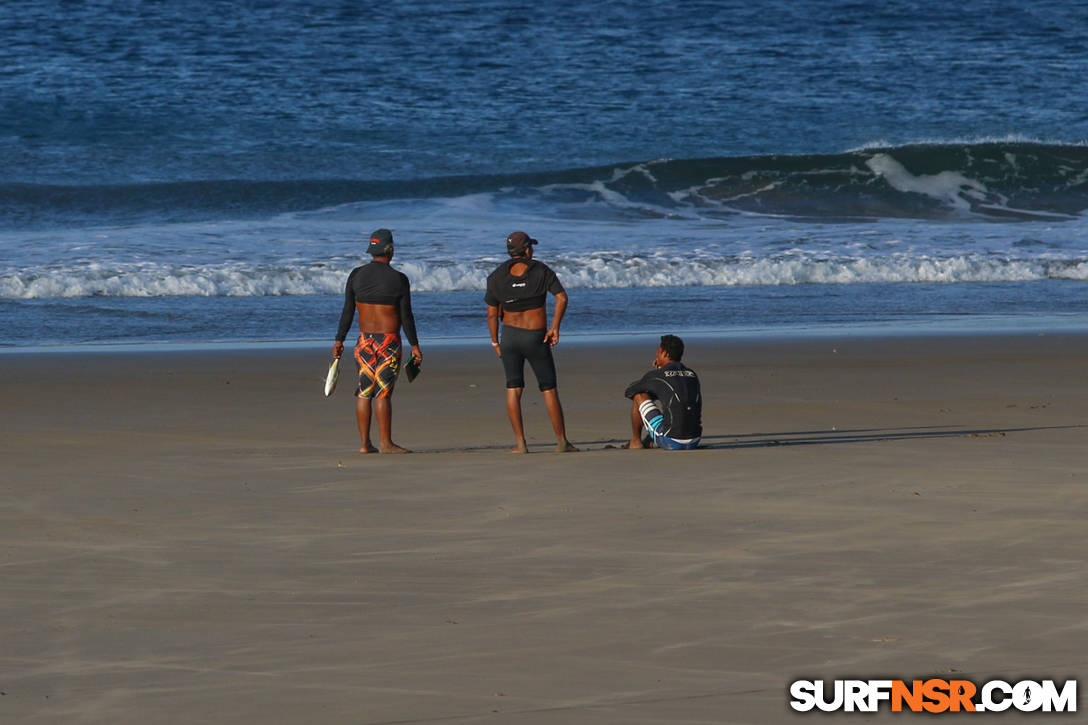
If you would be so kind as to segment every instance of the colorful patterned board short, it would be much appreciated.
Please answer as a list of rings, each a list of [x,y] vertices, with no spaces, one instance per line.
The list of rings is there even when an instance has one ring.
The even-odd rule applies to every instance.
[[[359,398],[386,398],[391,395],[400,370],[401,346],[400,335],[393,333],[362,333],[354,350],[354,354],[359,373],[359,384],[355,394]]]

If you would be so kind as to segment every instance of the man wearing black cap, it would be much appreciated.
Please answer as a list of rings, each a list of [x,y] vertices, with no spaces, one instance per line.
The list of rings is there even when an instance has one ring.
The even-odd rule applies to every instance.
[[[492,347],[502,361],[506,378],[506,407],[516,440],[514,453],[527,453],[520,402],[524,389],[524,362],[529,361],[541,390],[557,441],[557,451],[566,452],[578,450],[567,440],[562,408],[558,397],[556,371],[551,349],[559,340],[559,327],[567,306],[567,295],[556,275],[547,265],[533,259],[533,247],[538,241],[519,231],[507,236],[507,249],[511,259],[503,263],[488,277],[485,298]],[[557,298],[551,327],[547,327],[546,297],[549,292]],[[502,339],[499,343],[499,321],[502,320]]]
[[[354,351],[359,373],[359,385],[355,393],[357,421],[362,443],[361,453],[405,453],[409,451],[393,443],[391,436],[391,395],[400,370],[401,356],[400,330],[402,326],[411,347],[412,356],[417,364],[422,360],[412,312],[408,277],[390,266],[394,253],[392,233],[387,229],[378,229],[371,235],[367,252],[374,258],[370,263],[353,269],[347,280],[344,304],[332,356],[340,358],[353,316],[358,312],[359,339]],[[381,436],[379,448],[375,449],[370,440],[371,399]]]

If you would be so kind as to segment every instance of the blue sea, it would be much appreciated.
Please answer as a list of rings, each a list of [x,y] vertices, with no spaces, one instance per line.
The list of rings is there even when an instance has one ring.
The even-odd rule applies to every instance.
[[[572,298],[563,332],[574,336],[663,331],[717,334],[1088,330],[1088,5],[1081,0],[918,2],[822,0],[765,0],[761,2],[399,2],[7,0],[0,12],[0,348],[77,345],[332,341],[348,272],[364,260],[365,240],[374,228],[390,227],[398,241],[394,265],[409,275],[422,342],[486,336],[482,291],[486,274],[505,257],[504,238],[520,228],[540,240],[536,255],[556,270]]]

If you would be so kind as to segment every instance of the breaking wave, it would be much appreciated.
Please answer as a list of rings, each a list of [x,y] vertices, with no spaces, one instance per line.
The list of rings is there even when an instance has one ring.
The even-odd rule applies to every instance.
[[[1051,279],[1088,281],[1088,258],[1055,260],[995,258],[987,255],[938,257],[898,255],[859,258],[763,257],[731,257],[688,259],[598,252],[551,263],[569,289],[693,286],[732,286],[930,282],[936,283],[1020,282]],[[292,266],[253,267],[234,263],[193,265],[96,263],[73,267],[25,268],[14,273],[0,273],[0,298],[31,299],[109,296],[114,297],[340,295],[350,268],[315,263]],[[480,290],[495,261],[483,259],[472,262],[398,265],[411,279],[414,293]]]
[[[834,220],[866,218],[981,218],[1053,221],[1075,217],[1088,208],[1088,146],[1047,144],[1018,140],[971,143],[933,143],[888,147],[875,145],[830,155],[776,155],[652,161],[547,172],[445,177],[391,181],[337,180],[255,181],[231,180],[103,186],[67,186],[0,183],[0,227],[30,228],[79,222],[95,224],[153,220],[160,223],[218,218],[242,218],[311,211],[352,204],[403,199],[446,199],[485,194],[498,201],[563,217],[584,215],[587,205],[619,217],[717,217],[746,214]]]

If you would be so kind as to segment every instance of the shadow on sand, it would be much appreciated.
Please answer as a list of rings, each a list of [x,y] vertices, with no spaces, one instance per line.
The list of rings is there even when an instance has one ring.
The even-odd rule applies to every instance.
[[[1007,434],[1034,431],[1080,428],[1084,425],[1067,425],[1006,428],[972,428],[964,426],[920,426],[916,427],[805,431],[774,433],[762,433],[704,436],[701,448],[714,449],[728,449],[796,445],[818,445],[962,437],[999,437]]]
[[[965,426],[927,426],[851,429],[838,429],[803,431],[745,433],[714,435],[704,435],[698,450],[724,450],[781,446],[820,445],[841,444],[963,437],[1000,437],[1009,434],[1035,431],[1058,430],[1084,428],[1084,424],[1075,425],[1004,428],[973,428]],[[604,450],[620,450],[627,439],[573,440],[572,443],[583,451]],[[510,444],[437,449],[424,449],[417,451],[423,453],[435,453],[489,451],[502,451],[511,449]],[[530,443],[530,452],[549,452],[555,447],[555,443]]]

